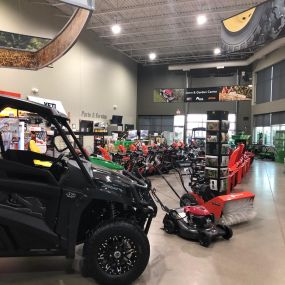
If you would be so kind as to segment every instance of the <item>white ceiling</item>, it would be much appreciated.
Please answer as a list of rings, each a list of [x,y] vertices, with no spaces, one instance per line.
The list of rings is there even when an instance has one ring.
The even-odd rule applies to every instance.
[[[227,60],[242,59],[249,57],[254,51],[238,52],[231,54],[222,54],[218,56],[213,56],[213,49],[220,46],[220,36],[221,20],[238,13],[260,3],[264,2],[264,0],[96,0],[96,9],[88,25],[87,29],[94,31],[106,44],[131,58],[135,61],[144,64],[166,64],[189,63]],[[50,4],[59,8],[62,14],[71,14],[73,9],[71,7],[56,0],[45,0]],[[201,26],[197,26],[196,17],[199,13],[207,16],[207,23]],[[117,35],[113,35],[111,31],[111,26],[116,22],[122,26],[121,34]],[[157,52],[157,60],[151,63],[148,58],[148,52]]]

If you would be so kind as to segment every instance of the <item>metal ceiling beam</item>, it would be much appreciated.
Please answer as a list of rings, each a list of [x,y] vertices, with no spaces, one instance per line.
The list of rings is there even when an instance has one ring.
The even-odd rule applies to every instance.
[[[161,52],[158,53],[158,56],[169,55],[180,55],[178,56],[184,55],[186,56],[192,54],[192,56],[200,57],[199,56],[199,55],[192,53],[199,52],[208,52],[209,56],[213,57],[218,58],[221,56],[239,55],[244,54],[251,54],[251,52],[246,52],[248,51],[243,52],[239,51],[239,52],[216,55],[213,55],[213,49],[207,48],[208,49],[203,48],[205,49],[191,50],[186,49],[177,51]],[[128,53],[131,57],[148,56],[148,54],[146,53],[138,53],[132,54],[134,53]]]
[[[176,0],[172,0],[171,3],[168,1],[151,3],[147,4],[140,4],[133,6],[117,8],[113,9],[110,9],[99,11],[92,14],[95,16],[107,15],[117,13],[122,13],[132,11],[139,11],[151,8],[161,7],[168,6],[175,6],[191,2],[195,2],[197,0],[182,0],[178,2]],[[206,0],[203,1],[206,2]]]
[[[200,10],[193,12],[186,11],[178,13],[178,12],[166,14],[161,16],[151,16],[141,17],[129,18],[128,21],[118,23],[122,26],[129,25],[133,25],[139,23],[148,23],[158,21],[168,21],[171,19],[179,19],[187,17],[196,16],[197,14],[202,12],[206,14],[209,13],[210,15],[230,12],[234,13],[235,12],[239,12],[245,9],[249,8],[249,5],[242,5],[241,3],[240,7],[234,6],[230,6],[222,8],[215,8],[218,10],[214,11],[210,9],[200,11]],[[93,27],[91,23],[90,28],[91,29],[100,29],[112,26],[112,23],[103,25],[96,26],[95,24]]]
[[[210,36],[209,35],[202,35],[200,34],[199,36],[183,37],[179,37],[167,38],[159,39],[143,40],[137,41],[123,42],[115,43],[117,42],[112,42],[111,46],[127,45],[132,44],[132,45],[148,43],[152,43],[152,42],[156,43],[161,42],[180,41],[198,39],[202,39],[206,37],[206,36],[209,36],[208,38],[207,39],[211,38],[218,37],[221,35],[219,34],[211,34]]]
[[[178,31],[183,31],[187,30],[192,32],[193,31],[197,31],[201,30],[201,27],[191,27],[186,25],[188,25],[194,24],[191,22],[186,22],[182,24],[187,26],[181,27],[175,27],[175,25],[167,26],[164,24],[159,25],[151,26],[151,29],[147,29],[147,30],[143,28],[142,30],[133,32],[125,32],[120,34],[119,36],[120,40],[123,37],[127,37],[135,35],[143,35],[143,36],[147,35],[151,35],[156,36],[154,35],[168,34],[172,34],[177,32]],[[214,29],[216,29],[216,27],[220,25],[220,21],[219,23],[213,23],[210,25],[205,25],[203,26],[203,30],[205,30],[205,28],[210,27]],[[100,35],[101,38],[118,38],[118,35],[110,34],[108,35]],[[165,29],[160,30],[160,27],[162,27]],[[213,30],[211,29],[206,29],[206,31]]]
[[[201,34],[201,28],[196,26],[192,27],[191,28],[192,23],[188,22],[184,23],[183,22],[184,27],[177,27],[174,25],[168,26],[162,25],[158,25],[151,27],[152,28],[147,30],[140,28],[140,30],[139,31],[131,32],[126,32],[119,35],[109,34],[111,35],[101,35],[100,38],[105,38],[116,39],[120,39],[129,37],[134,38],[140,38],[146,36],[155,36],[172,34],[179,34],[185,32],[191,32],[192,33],[193,31]],[[221,26],[220,25],[220,23],[213,23],[210,25],[205,25],[203,28],[204,31],[208,32],[212,30],[217,30],[217,27]],[[207,27],[211,28],[212,29],[207,29]],[[159,28],[163,27],[163,29]]]
[[[208,42],[200,43],[202,42],[197,42],[193,44],[188,43],[176,45],[172,45],[158,46],[150,46],[138,48],[120,49],[118,47],[117,50],[126,52],[128,51],[132,51],[149,50],[158,50],[162,49],[169,48],[183,47],[188,46],[188,47],[193,46],[208,45],[217,44],[218,41],[211,41],[213,42]]]

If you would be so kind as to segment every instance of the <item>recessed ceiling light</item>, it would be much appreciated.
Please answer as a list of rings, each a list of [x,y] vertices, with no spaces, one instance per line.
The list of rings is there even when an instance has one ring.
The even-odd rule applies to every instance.
[[[121,31],[121,26],[117,24],[114,24],[111,28],[112,32],[115,34],[119,34]]]
[[[157,56],[156,53],[152,52],[150,53],[149,54],[149,59],[151,60],[155,60]]]
[[[219,48],[215,48],[214,50],[214,54],[217,55],[221,54],[221,49]]]
[[[198,15],[197,17],[197,21],[198,25],[202,25],[206,23],[207,21],[207,19],[205,15]]]

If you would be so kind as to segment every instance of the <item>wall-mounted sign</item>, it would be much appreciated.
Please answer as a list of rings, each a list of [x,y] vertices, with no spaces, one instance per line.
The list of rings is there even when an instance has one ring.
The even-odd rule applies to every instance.
[[[210,87],[208,88],[187,88],[185,94],[185,102],[215,102],[219,101],[219,92],[220,88],[218,87]]]
[[[272,41],[280,37],[284,37],[285,33],[285,23],[284,19],[285,5],[284,0],[272,0],[270,1],[266,1],[257,6],[251,8],[247,10],[222,21],[221,30],[221,37],[223,45],[223,49],[228,52],[232,52],[240,50],[244,50],[251,47],[259,46],[267,42]]]
[[[80,114],[81,117],[86,118],[101,119],[107,120],[107,115],[105,114],[100,114],[97,112],[87,112],[83,110],[82,110]]]
[[[252,88],[247,86],[239,86],[238,85],[234,86],[210,87],[200,88],[187,88],[185,92],[185,102],[205,102],[232,101],[236,101],[251,100],[252,98]]]
[[[184,97],[185,89],[169,88],[158,88],[153,90],[153,102],[156,103],[173,103],[182,102],[184,101]]]

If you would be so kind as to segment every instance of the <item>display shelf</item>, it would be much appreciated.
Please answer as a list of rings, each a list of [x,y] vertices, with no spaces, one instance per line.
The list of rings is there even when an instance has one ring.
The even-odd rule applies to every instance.
[[[229,123],[227,120],[228,116],[228,112],[222,111],[208,111],[207,115],[206,142],[206,160],[205,175],[209,178],[210,182],[210,188],[216,195],[225,194],[227,190],[228,182],[228,163],[229,159],[228,154],[228,135]]]

